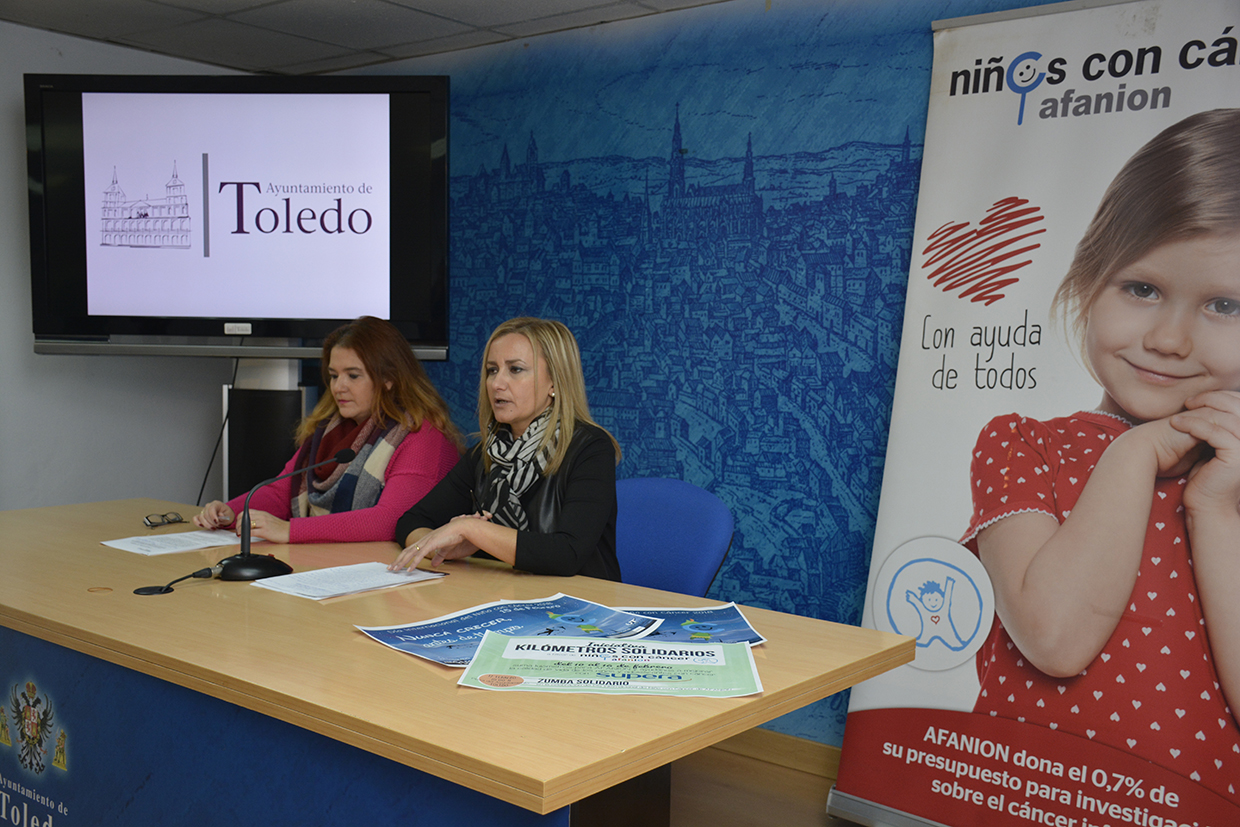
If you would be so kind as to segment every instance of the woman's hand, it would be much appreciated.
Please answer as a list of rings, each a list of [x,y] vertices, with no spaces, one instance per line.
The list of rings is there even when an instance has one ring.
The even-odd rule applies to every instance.
[[[235,513],[223,502],[216,500],[206,504],[201,512],[192,518],[192,522],[198,527],[211,530],[225,528],[232,524],[236,517]]]
[[[290,522],[275,517],[268,512],[251,510],[250,515],[251,537],[263,539],[273,543],[285,544],[289,543],[290,535]],[[235,529],[240,535],[240,523]]]
[[[491,514],[483,512],[478,514],[459,515],[440,528],[416,536],[418,532],[412,533],[406,542],[412,541],[389,567],[389,571],[414,570],[422,560],[430,556],[432,567],[438,567],[444,560],[454,560],[470,556],[480,549],[477,545],[463,535],[472,521],[490,521]]]

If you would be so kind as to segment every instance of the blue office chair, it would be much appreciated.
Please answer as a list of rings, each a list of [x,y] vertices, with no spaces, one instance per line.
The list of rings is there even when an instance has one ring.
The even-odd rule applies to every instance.
[[[729,550],[734,524],[730,510],[717,496],[693,484],[675,479],[653,478],[635,478],[616,481],[618,512],[616,530],[616,550],[625,583],[700,596],[705,595]]]

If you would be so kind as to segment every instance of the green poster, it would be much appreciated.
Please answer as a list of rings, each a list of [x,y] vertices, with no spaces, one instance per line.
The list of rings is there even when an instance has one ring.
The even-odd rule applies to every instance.
[[[531,691],[618,694],[679,695],[689,697],[736,697],[759,693],[763,690],[749,646],[743,643],[706,644],[560,637],[511,637],[488,632],[458,684],[477,688],[502,691]]]

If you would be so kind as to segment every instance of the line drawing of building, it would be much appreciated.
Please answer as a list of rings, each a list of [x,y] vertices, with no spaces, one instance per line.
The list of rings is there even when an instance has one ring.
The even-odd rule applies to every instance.
[[[734,240],[759,237],[764,227],[763,203],[756,191],[752,133],[748,136],[741,184],[686,185],[685,162],[678,103],[674,123],[667,192],[663,204],[665,236],[678,241],[725,238]]]
[[[179,179],[175,160],[172,176],[165,186],[165,197],[161,199],[144,198],[128,201],[120,185],[115,167],[111,184],[104,194],[101,227],[101,246],[184,249],[190,248],[191,222],[184,182]]]

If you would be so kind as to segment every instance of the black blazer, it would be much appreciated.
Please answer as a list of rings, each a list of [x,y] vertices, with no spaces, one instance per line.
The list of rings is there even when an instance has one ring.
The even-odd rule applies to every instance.
[[[600,427],[578,422],[564,461],[552,477],[539,479],[520,499],[530,523],[528,530],[518,530],[516,568],[534,573],[566,576],[580,574],[618,581],[622,578],[615,550],[616,497],[615,492],[615,452],[610,438]],[[476,513],[486,498],[482,459],[483,445],[471,447],[455,468],[397,522],[396,541],[403,544],[409,533],[418,528],[437,528],[459,514]]]

